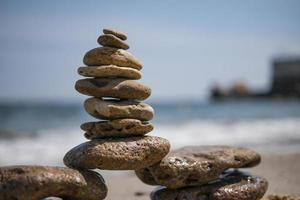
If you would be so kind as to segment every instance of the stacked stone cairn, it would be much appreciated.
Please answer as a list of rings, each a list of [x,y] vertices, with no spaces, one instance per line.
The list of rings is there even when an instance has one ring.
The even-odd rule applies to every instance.
[[[149,167],[142,169],[136,170],[137,176],[145,183],[151,185],[161,185],[150,194],[152,200],[240,200],[257,200],[262,198],[266,191],[268,186],[267,180],[261,177],[251,175],[240,171],[236,168],[246,168],[253,167],[259,164],[261,159],[260,155],[254,151],[246,148],[241,148],[226,146],[187,146],[180,149],[172,151],[158,163]]]
[[[126,50],[130,47],[125,41],[127,37],[122,33],[114,30],[104,29],[104,34],[98,38],[98,43],[104,47],[95,48],[87,52],[84,57],[83,62],[88,66],[79,67],[78,73],[89,78],[78,80],[75,85],[75,89],[81,93],[92,97],[87,99],[84,103],[84,107],[88,114],[102,121],[89,122],[82,124],[81,127],[85,132],[85,136],[89,141],[82,144],[72,149],[65,155],[64,160],[65,165],[71,168],[86,170],[91,169],[114,170],[138,170],[153,165],[163,159],[169,151],[170,145],[166,139],[154,136],[144,136],[152,130],[153,126],[148,122],[153,118],[154,112],[153,107],[141,101],[148,98],[151,93],[151,89],[147,86],[137,82],[136,80],[141,78],[141,74],[142,64],[131,54]]]
[[[90,96],[84,103],[85,110],[92,116],[102,121],[88,122],[81,125],[81,129],[85,132],[84,136],[90,141],[81,144],[72,149],[64,156],[64,164],[69,167],[18,166],[4,167],[0,168],[0,200],[38,200],[51,196],[59,197],[63,199],[86,200],[100,200],[106,198],[107,188],[101,175],[90,169],[117,170],[134,170],[139,178],[146,184],[159,186],[150,194],[151,200],[257,200],[262,198],[268,188],[268,181],[262,177],[255,176],[239,171],[238,168],[247,168],[257,166],[262,159],[258,153],[250,149],[225,146],[189,146],[169,152],[170,146],[169,142],[165,139],[153,136],[144,136],[154,128],[149,122],[153,117],[154,111],[150,105],[141,102],[149,97],[151,93],[150,88],[135,81],[141,78],[142,65],[133,55],[126,51],[130,46],[125,42],[127,38],[125,34],[114,30],[104,29],[103,34],[98,39],[98,43],[103,46],[88,51],[84,57],[83,61],[87,66],[79,67],[78,73],[88,78],[77,81],[75,87],[78,92]]]

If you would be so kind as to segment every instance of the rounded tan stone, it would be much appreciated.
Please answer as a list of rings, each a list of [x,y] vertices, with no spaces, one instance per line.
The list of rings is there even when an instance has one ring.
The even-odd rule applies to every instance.
[[[243,148],[238,148],[227,146],[188,146],[171,152],[160,162],[147,168],[135,172],[141,180],[147,184],[154,185],[162,185],[171,188],[177,188],[195,185],[205,184],[218,178],[226,169],[233,168],[241,168],[254,166],[260,163],[261,158],[259,154],[249,149]]]
[[[123,78],[137,80],[141,78],[141,73],[137,70],[132,68],[124,67],[119,67],[115,65],[103,65],[101,66],[89,66],[79,67],[78,70],[78,74],[88,77],[105,78],[115,78],[115,77],[119,78]]]
[[[49,197],[57,197],[65,199],[88,200],[100,200],[105,198],[107,193],[107,188],[101,175],[95,172],[87,170],[79,171],[63,167],[28,166],[9,166],[9,167],[0,167],[0,200],[11,200],[15,199],[22,200],[40,200]]]
[[[126,50],[129,49],[129,45],[128,44],[117,37],[111,34],[107,34],[103,35],[99,36],[99,37],[97,41],[99,44],[105,47],[111,47],[118,48]]]
[[[153,125],[148,122],[138,120],[134,119],[121,119],[119,120],[106,121],[92,122],[88,122],[81,125],[81,129],[85,131],[86,131],[85,136],[88,139],[109,138],[107,137],[122,137],[139,136],[144,135],[148,133],[153,130]]]
[[[75,89],[79,92],[86,95],[102,98],[100,97],[109,97],[123,99],[130,99],[143,100],[147,98],[151,95],[151,91],[150,87],[147,86],[139,83],[133,80],[128,80],[120,78],[90,78],[86,79],[82,79],[77,81],[75,85]]]
[[[165,187],[160,187],[155,190],[151,193],[151,200],[214,200],[257,200],[263,197],[268,187],[268,183],[266,179],[261,177],[253,176],[236,171],[223,173],[220,179],[209,184],[204,185],[200,186],[187,187],[178,189],[169,189]]]
[[[116,138],[114,139],[97,139],[86,142],[72,149],[65,155],[64,160],[65,165],[73,168],[86,169],[95,169],[95,168],[107,170],[134,170],[146,167],[158,162],[168,153],[170,146],[169,142],[165,139],[159,137],[151,136],[144,136],[142,137]]]
[[[138,70],[142,69],[142,65],[132,54],[127,51],[120,49],[109,47],[99,47],[91,50],[86,53],[83,59],[84,64],[88,65],[88,66],[109,65],[116,65],[120,67],[128,67],[133,68]]]
[[[104,100],[97,98],[88,98],[84,103],[84,107],[87,112],[94,117],[100,119],[108,120],[121,119],[137,119],[143,121],[148,121],[152,119],[154,114],[154,112],[153,108],[149,105],[145,103],[135,101],[131,100]]]
[[[123,33],[119,31],[113,29],[109,29],[105,28],[104,30],[103,28],[103,33],[106,34],[111,34],[123,40],[126,40],[127,38],[127,36]]]

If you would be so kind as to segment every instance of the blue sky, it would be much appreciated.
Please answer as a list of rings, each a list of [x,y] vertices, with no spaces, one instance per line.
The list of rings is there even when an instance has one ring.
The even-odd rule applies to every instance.
[[[177,1],[102,1],[50,0],[24,1],[0,0],[0,100],[36,100],[81,101],[86,97],[77,93],[74,89],[74,82],[81,77],[76,74],[77,67],[82,66],[82,59],[86,51],[98,46],[96,42],[104,27],[112,27],[127,32],[130,50],[143,64],[143,76],[140,81],[152,87],[152,100],[158,100],[203,99],[207,96],[209,87],[217,81],[226,87],[236,80],[243,80],[253,88],[262,89],[268,88],[270,77],[270,63],[272,58],[281,55],[293,56],[300,55],[300,1],[284,0],[257,0],[241,1],[237,0]]]

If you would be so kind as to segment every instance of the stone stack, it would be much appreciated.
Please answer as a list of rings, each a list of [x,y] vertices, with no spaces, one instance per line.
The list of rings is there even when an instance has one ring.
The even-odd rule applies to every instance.
[[[169,151],[170,146],[168,140],[158,137],[144,135],[152,131],[153,127],[149,121],[153,118],[154,112],[153,108],[149,105],[140,101],[147,99],[151,93],[151,89],[147,86],[137,82],[136,80],[141,78],[141,74],[142,64],[130,53],[126,50],[130,47],[125,41],[128,37],[124,34],[114,30],[104,29],[102,34],[98,39],[98,43],[104,47],[95,48],[87,52],[84,57],[83,61],[86,66],[79,67],[78,72],[81,75],[89,78],[78,80],[75,85],[75,89],[80,93],[90,96],[84,103],[84,107],[88,114],[102,121],[89,122],[82,124],[81,127],[85,132],[84,136],[90,141],[83,143],[72,149],[65,155],[64,160],[65,165],[72,168],[81,169],[125,170],[138,170],[152,165],[160,161]]]
[[[237,171],[237,168],[246,168],[255,166],[259,164],[261,159],[260,155],[254,151],[244,148],[238,148],[227,146],[189,146],[171,152],[160,162],[147,168],[136,170],[137,176],[145,183],[151,185],[161,185],[150,194],[152,200],[236,200],[257,200],[262,198],[267,189],[268,185],[266,179]]]

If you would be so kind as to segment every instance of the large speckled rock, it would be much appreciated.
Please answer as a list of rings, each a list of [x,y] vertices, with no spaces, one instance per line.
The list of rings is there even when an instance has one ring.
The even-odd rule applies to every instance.
[[[166,186],[169,188],[177,188],[194,185],[205,184],[213,180],[217,179],[222,172],[229,168],[234,168],[251,167],[260,163],[261,158],[259,154],[254,151],[244,148],[238,148],[226,146],[189,146],[170,152],[161,162],[147,168],[136,171],[136,173],[141,180],[146,183],[152,185],[159,185]]]
[[[100,200],[105,198],[107,193],[107,188],[102,177],[96,172],[86,170],[80,171],[63,167],[26,166],[12,166],[8,167],[0,167],[0,200],[40,200],[47,197],[59,197],[64,199],[89,200]]]
[[[124,67],[119,67],[115,65],[104,65],[100,66],[91,66],[79,67],[78,69],[78,73],[83,76],[89,77],[108,78],[114,78],[116,77],[121,78],[132,79],[136,80],[141,78],[141,73],[137,70],[132,68]]]
[[[99,44],[104,46],[118,48],[127,50],[128,48],[129,50],[129,46],[128,44],[117,37],[111,34],[107,34],[103,35],[99,36],[99,37],[97,41]]]
[[[83,60],[84,64],[89,65],[87,66],[110,65],[116,65],[120,67],[128,67],[140,70],[142,68],[142,64],[130,53],[129,52],[122,49],[120,49],[109,47],[99,47],[91,50],[86,53]]]
[[[122,32],[112,29],[111,29],[105,28],[107,29],[103,29],[103,33],[106,34],[111,34],[123,40],[126,40],[127,38],[127,36]]]
[[[92,140],[88,142],[82,144],[72,149],[65,155],[64,160],[65,165],[73,168],[92,169],[99,168],[97,169],[114,170],[134,170],[146,167],[158,162],[169,152],[170,145],[167,140],[159,137],[151,136],[145,136],[141,137],[135,137],[112,139],[102,139]]]
[[[268,183],[266,179],[259,177],[252,176],[237,171],[233,172],[224,173],[219,180],[212,183],[206,185],[189,187],[178,189],[168,189],[164,187],[160,187],[156,190],[151,193],[151,200],[257,200],[261,198],[265,193],[268,187]]]
[[[124,137],[137,136],[144,135],[153,130],[153,125],[148,122],[138,120],[134,119],[122,119],[118,120],[106,121],[92,122],[88,122],[81,125],[81,129],[85,131],[86,131],[85,136],[88,139],[106,138],[109,137]]]
[[[90,78],[86,79],[82,79],[77,81],[75,85],[75,89],[79,92],[86,95],[97,97],[109,97],[123,99],[132,99],[143,100],[149,97],[151,93],[151,89],[147,86],[139,83],[133,80],[129,80],[118,78],[115,79],[111,78]]]
[[[262,200],[300,200],[300,196],[296,197],[295,196],[283,195],[268,195],[268,196],[261,199]]]
[[[84,107],[87,112],[94,117],[100,119],[108,120],[119,119],[137,119],[143,121],[148,121],[152,119],[154,114],[154,112],[153,108],[149,105],[145,103],[135,101],[119,100],[102,100],[98,98],[88,98],[84,103]]]

